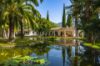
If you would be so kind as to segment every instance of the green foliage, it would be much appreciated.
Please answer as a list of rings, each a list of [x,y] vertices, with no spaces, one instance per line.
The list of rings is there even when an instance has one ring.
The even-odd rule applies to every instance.
[[[99,10],[100,6],[98,3],[100,1],[98,0],[93,1],[95,0],[70,0],[72,4],[70,7],[71,11],[72,11],[72,15],[75,19],[75,26],[77,31],[75,32],[77,32],[76,35],[78,32],[77,33],[78,29],[85,31],[84,32],[85,38],[86,38],[88,42],[90,42],[94,44],[96,40],[97,41],[100,37],[99,38],[100,35],[100,30],[99,32],[100,26],[99,28],[100,22],[100,17],[99,19],[100,16],[98,16],[100,12]]]
[[[14,57],[6,62],[4,65],[5,66],[10,66],[8,65],[13,66],[20,66],[18,65],[23,66],[27,66],[38,65],[42,65],[46,63],[45,59],[33,58],[35,57],[27,56],[22,57],[18,56],[20,57],[16,56],[18,57]]]
[[[23,36],[24,32],[23,34],[24,30],[24,27],[29,26],[29,27],[32,26],[36,25],[35,19],[38,17],[39,19],[40,15],[39,12],[33,7],[36,6],[38,6],[39,2],[39,0],[20,0],[22,1],[18,0],[8,0],[10,1],[6,0],[4,0],[0,2],[0,6],[3,6],[1,7],[0,8],[0,18],[1,16],[0,21],[0,25],[5,27],[3,28],[6,28],[4,25],[8,25],[10,27],[7,27],[7,30],[9,29],[8,33],[9,31],[9,39],[13,39],[14,38],[14,34],[15,30],[17,31],[21,31],[21,36]],[[41,2],[44,0],[40,0]],[[29,3],[30,1],[31,3],[32,4]],[[33,5],[34,3],[34,6]]]
[[[95,43],[97,44],[93,45],[90,43],[86,43],[83,45],[94,49],[100,49],[100,44],[99,46],[100,43]]]
[[[42,39],[41,41],[37,39],[37,40],[30,43],[28,40],[29,38],[26,40],[27,39],[22,40],[20,39],[18,40],[17,38],[18,44],[17,43],[17,42],[13,44],[14,43],[6,43],[1,45],[0,43],[0,47],[1,48],[0,51],[0,64],[5,63],[5,61],[13,57],[16,58],[16,57],[20,57],[21,60],[21,56],[22,57],[26,56],[24,59],[27,59],[27,56],[26,55],[30,55],[30,54],[34,53],[38,56],[39,56],[43,55],[49,52],[50,50],[49,46],[48,48],[49,44],[53,44],[47,41],[44,42]],[[38,58],[36,62],[38,62],[39,59]],[[11,46],[16,45],[13,47]],[[3,46],[2,48],[1,46]]]
[[[38,28],[34,29],[38,32],[48,32],[52,27],[56,27],[57,25],[56,24],[52,22],[47,20],[48,19],[42,18],[37,20]]]

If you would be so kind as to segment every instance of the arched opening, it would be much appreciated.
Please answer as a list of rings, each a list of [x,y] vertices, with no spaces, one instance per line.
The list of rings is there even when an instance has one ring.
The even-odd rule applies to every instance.
[[[63,36],[64,34],[62,31],[60,36]]]
[[[55,36],[58,36],[58,32],[56,30],[55,32]]]

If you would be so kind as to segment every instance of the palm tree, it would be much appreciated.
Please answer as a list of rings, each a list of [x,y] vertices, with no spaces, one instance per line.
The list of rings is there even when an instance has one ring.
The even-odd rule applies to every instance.
[[[0,4],[1,6],[2,4],[3,8],[0,8],[1,9],[1,13],[2,13],[0,16],[3,16],[2,20],[5,21],[6,24],[9,25],[9,38],[11,41],[14,37],[14,31],[15,25],[20,25],[21,33],[22,38],[24,34],[23,30],[24,30],[23,24],[26,23],[30,23],[31,25],[35,24],[34,18],[36,18],[39,14],[39,12],[34,8],[33,4],[36,4],[34,5],[38,6],[38,0],[11,0],[7,1],[9,0],[4,0],[3,3]],[[40,0],[41,2],[43,1],[41,0]],[[28,3],[29,2],[31,3]]]

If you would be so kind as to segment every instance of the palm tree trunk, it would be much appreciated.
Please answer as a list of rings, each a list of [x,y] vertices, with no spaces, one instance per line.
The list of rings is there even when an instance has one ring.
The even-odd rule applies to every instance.
[[[21,38],[24,38],[24,30],[22,21],[20,22],[21,30]]]
[[[14,25],[13,20],[10,20],[9,27],[9,40],[15,39],[14,38]]]
[[[7,34],[5,29],[3,27],[2,34],[3,38],[6,39],[7,39]]]

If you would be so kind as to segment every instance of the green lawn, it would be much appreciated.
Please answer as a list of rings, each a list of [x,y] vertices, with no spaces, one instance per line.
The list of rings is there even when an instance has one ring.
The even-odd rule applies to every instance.
[[[94,44],[88,43],[84,43],[84,45],[95,49],[100,49],[100,43],[97,43],[93,45]]]

